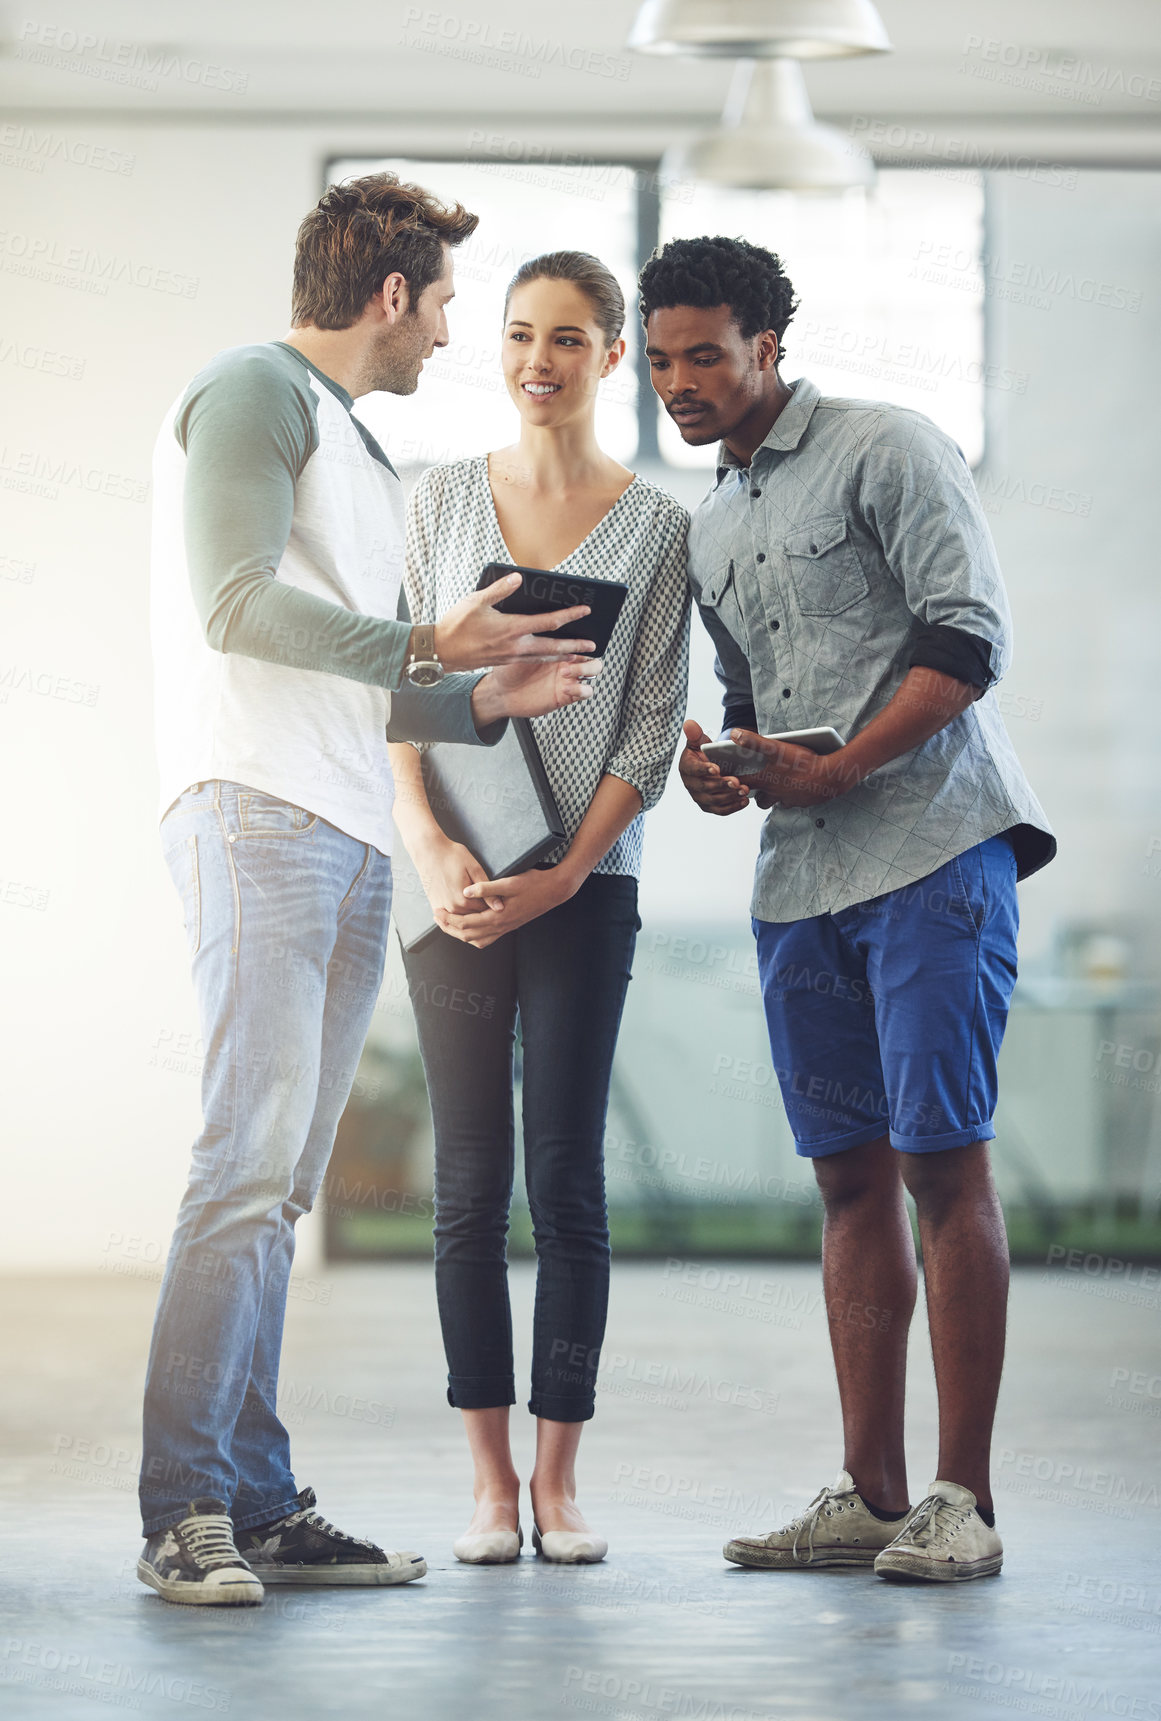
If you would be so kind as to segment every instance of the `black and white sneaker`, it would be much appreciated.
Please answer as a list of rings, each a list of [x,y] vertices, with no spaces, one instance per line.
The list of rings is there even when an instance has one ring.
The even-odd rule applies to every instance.
[[[263,1602],[263,1585],[239,1553],[234,1540],[233,1526],[224,1503],[214,1498],[202,1497],[190,1502],[189,1514],[177,1524],[149,1536],[137,1566],[137,1576],[168,1601],[187,1605],[254,1606]]]
[[[310,1487],[299,1492],[297,1511],[269,1524],[237,1532],[237,1541],[247,1563],[267,1586],[277,1584],[322,1585],[396,1585],[424,1577],[427,1567],[422,1557],[411,1552],[387,1553],[370,1541],[348,1536],[326,1521],[316,1509],[315,1492]]]

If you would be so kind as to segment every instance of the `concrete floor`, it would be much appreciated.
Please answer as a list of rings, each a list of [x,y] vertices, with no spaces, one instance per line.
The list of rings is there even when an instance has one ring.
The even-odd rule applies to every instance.
[[[316,1486],[323,1510],[343,1527],[426,1555],[427,1580],[398,1590],[273,1594],[260,1611],[181,1610],[136,1583],[135,1476],[139,1387],[156,1283],[129,1256],[101,1279],[0,1281],[0,1353],[4,1390],[0,1482],[0,1711],[7,1717],[92,1718],[98,1705],[166,1718],[199,1711],[258,1717],[389,1716],[525,1721],[574,1712],[622,1721],[892,1720],[927,1712],[952,1721],[1010,1711],[1074,1721],[1092,1715],[1161,1719],[1161,1341],[1156,1274],[1130,1283],[1098,1273],[1015,1274],[1008,1373],[997,1439],[998,1518],[1008,1557],[1002,1576],[949,1590],[887,1584],[864,1573],[755,1573],[725,1566],[719,1548],[730,1531],[770,1527],[833,1478],[840,1455],[816,1270],[790,1265],[623,1264],[616,1266],[601,1406],[582,1448],[581,1499],[612,1548],[602,1567],[549,1569],[528,1556],[513,1568],[463,1568],[449,1550],[469,1514],[468,1471],[455,1413],[447,1409],[430,1271],[418,1265],[326,1269],[299,1282],[290,1309],[284,1368],[285,1414],[295,1434],[299,1484]],[[924,1328],[913,1332],[912,1496],[916,1499],[933,1465],[933,1395]],[[531,1272],[512,1271],[518,1335],[530,1328]],[[532,1423],[521,1407],[514,1423],[525,1474]]]

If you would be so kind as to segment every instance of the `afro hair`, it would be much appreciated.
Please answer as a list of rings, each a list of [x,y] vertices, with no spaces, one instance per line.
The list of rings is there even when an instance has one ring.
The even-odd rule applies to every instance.
[[[719,236],[671,240],[647,261],[639,276],[640,307],[643,323],[655,310],[687,305],[704,310],[726,304],[743,338],[749,339],[769,328],[777,335],[781,358],[783,335],[799,303],[778,256],[744,240]]]

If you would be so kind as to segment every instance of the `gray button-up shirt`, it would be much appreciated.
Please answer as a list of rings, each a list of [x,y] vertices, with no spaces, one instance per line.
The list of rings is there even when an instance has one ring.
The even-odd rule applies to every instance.
[[[803,378],[745,469],[722,446],[716,484],[691,516],[688,577],[714,645],[727,709],[752,704],[761,734],[831,724],[849,739],[889,703],[907,672],[915,622],[953,627],[989,643],[993,678],[1003,675],[1010,655],[1010,614],[991,536],[966,463],[953,441],[922,414],[882,403],[822,398],[816,386]],[[920,879],[967,849],[996,834],[1010,831],[1021,878],[1048,863],[1056,841],[1017,759],[990,690],[926,743],[880,767],[842,797],[809,808],[773,809],[764,822],[752,906],[755,918],[784,922],[835,911]]]

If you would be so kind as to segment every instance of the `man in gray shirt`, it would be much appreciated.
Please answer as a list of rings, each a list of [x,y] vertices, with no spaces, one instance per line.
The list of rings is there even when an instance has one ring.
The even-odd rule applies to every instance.
[[[705,812],[728,817],[754,802],[766,810],[751,910],[773,1058],[799,1154],[813,1159],[824,1205],[823,1274],[846,1448],[840,1476],[792,1524],[727,1543],[728,1560],[762,1568],[867,1564],[882,1576],[958,1581],[998,1572],[1003,1556],[992,1509],[988,1452],[1003,1357],[1008,1269],[1006,1233],[988,1162],[999,1050],[1016,972],[1016,882],[1051,860],[1056,842],[1017,762],[990,688],[1006,669],[1011,645],[1007,600],[983,512],[960,450],[927,418],[883,403],[824,398],[806,378],[787,385],[778,373],[784,335],[796,303],[778,258],[738,239],[671,241],[643,270],[640,284],[653,386],[688,444],[720,443],[716,482],[691,519],[688,571],[725,691],[724,731],[759,759],[726,775],[702,751],[711,737],[689,720],[679,769],[689,794]],[[937,1477],[914,1510],[909,1504],[903,1445],[906,1341],[916,1293],[916,1264],[903,1189],[917,1201],[940,1414]],[[826,725],[845,741],[828,756],[768,736]]]

